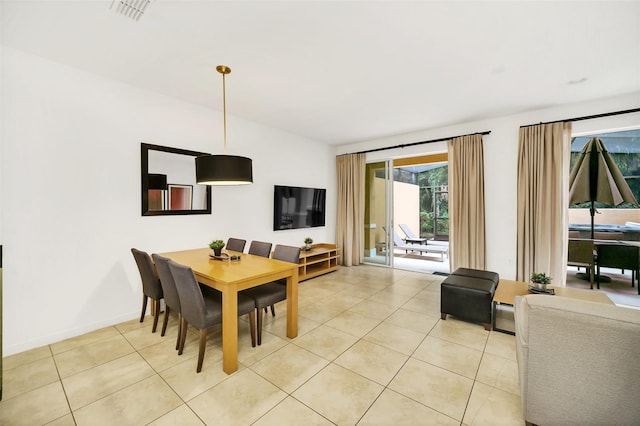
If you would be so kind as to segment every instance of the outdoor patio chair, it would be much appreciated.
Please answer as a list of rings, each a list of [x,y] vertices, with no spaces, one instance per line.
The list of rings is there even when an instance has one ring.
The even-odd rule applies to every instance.
[[[417,244],[405,243],[394,229],[393,236],[394,244],[394,248],[397,248],[403,250],[407,253],[410,251],[416,251],[420,253],[436,253],[440,254],[442,262],[444,260],[444,256],[448,254],[448,248],[445,246],[438,246]]]
[[[569,239],[568,244],[568,251],[567,266],[585,267],[589,276],[590,288],[593,289],[595,269],[596,269],[596,263],[597,253],[594,245],[594,241],[589,239]],[[599,289],[599,279],[597,284]]]
[[[423,238],[414,234],[408,226],[409,225],[403,224],[399,224],[400,229],[401,229],[406,236],[407,237],[403,240],[418,242],[417,241],[421,242],[425,242],[428,240],[425,238]]]

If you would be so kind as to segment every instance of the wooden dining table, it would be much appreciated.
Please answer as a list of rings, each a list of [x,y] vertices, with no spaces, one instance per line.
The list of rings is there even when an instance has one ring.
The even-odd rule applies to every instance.
[[[222,335],[223,369],[225,373],[230,374],[238,370],[238,330],[237,309],[238,291],[257,286],[277,280],[286,278],[287,298],[287,317],[286,334],[290,339],[298,336],[298,265],[269,258],[236,252],[228,251],[227,255],[240,255],[240,260],[220,260],[211,258],[212,252],[208,247],[188,250],[163,253],[161,255],[181,264],[191,267],[198,281],[222,292]]]

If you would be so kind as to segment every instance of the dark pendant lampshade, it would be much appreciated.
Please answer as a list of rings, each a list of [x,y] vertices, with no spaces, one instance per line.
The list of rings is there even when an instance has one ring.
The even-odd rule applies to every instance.
[[[163,174],[148,174],[148,189],[153,190],[167,190],[168,186],[167,185],[167,175]]]
[[[253,182],[252,169],[252,160],[246,157],[229,155],[208,155],[195,158],[196,172],[196,180],[198,184],[213,185],[219,186],[228,185],[239,185],[250,184]]]
[[[229,74],[231,70],[227,65],[217,65],[216,70],[222,75],[223,87],[223,117],[224,139],[224,155],[206,155],[200,156],[195,158],[196,172],[196,182],[199,184],[220,186],[239,185],[244,185],[253,183],[252,169],[252,159],[240,156],[227,155],[227,139],[226,110],[226,92],[225,75]]]

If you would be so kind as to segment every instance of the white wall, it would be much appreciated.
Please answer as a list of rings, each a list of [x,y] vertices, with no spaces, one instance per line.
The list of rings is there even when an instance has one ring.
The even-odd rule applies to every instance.
[[[2,175],[0,172],[0,245],[3,242],[2,237],[2,210],[1,206],[2,200]],[[2,43],[2,31],[0,31],[0,95],[2,92],[2,54],[3,50]],[[3,127],[3,116],[2,112],[3,102],[0,102],[0,129],[4,128]],[[0,132],[0,165],[2,160],[2,132]],[[0,337],[2,334],[2,322],[0,317]],[[2,358],[2,345],[0,341],[0,358]],[[0,7],[0,21],[2,17],[2,7]],[[0,305],[2,305],[2,296],[0,293]],[[1,284],[0,286],[0,292],[2,291]],[[0,314],[2,310],[0,306]],[[0,361],[0,368],[1,366],[1,359]],[[1,372],[0,377],[1,379]]]
[[[401,224],[405,224],[414,232],[416,236],[420,237],[420,187],[415,184],[411,184],[403,182],[393,181],[393,207],[394,229],[401,238],[406,236],[399,226]]]
[[[487,237],[487,269],[498,272],[503,278],[514,279],[516,271],[517,209],[517,163],[519,126],[636,108],[640,107],[640,91],[629,95],[576,104],[566,105],[497,118],[477,121],[437,129],[433,129],[353,144],[339,146],[336,151],[337,155],[369,149],[454,136],[490,130],[492,133],[483,137],[485,172],[486,227]],[[621,129],[640,125],[640,113],[573,122],[573,135],[605,130]],[[379,161],[383,159],[406,157],[430,153],[447,152],[446,142],[435,143],[383,151],[367,154],[367,161]]]
[[[335,242],[335,159],[332,147],[228,115],[228,142],[230,154],[250,156],[253,160],[254,185],[213,189],[213,213],[209,215],[146,217],[140,216],[140,143],[144,142],[206,152],[222,153],[222,116],[219,112],[141,90],[12,49],[2,47],[2,100],[1,219],[5,251],[4,274],[4,354],[8,355],[136,317],[142,304],[140,278],[129,248],[136,247],[149,252],[160,252],[206,246],[211,239],[236,237],[302,246],[304,237],[310,236],[317,242]],[[327,188],[327,227],[272,232],[273,184]]]

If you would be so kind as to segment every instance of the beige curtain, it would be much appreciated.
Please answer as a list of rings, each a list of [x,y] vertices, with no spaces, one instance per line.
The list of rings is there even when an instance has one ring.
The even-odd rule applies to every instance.
[[[552,123],[520,128],[519,136],[517,213],[518,217],[517,242],[517,263],[516,280],[528,282],[532,272],[544,272],[552,278],[552,284],[564,286],[566,279],[568,212],[568,187],[571,123]]]
[[[348,154],[336,157],[337,175],[337,208],[336,243],[342,254],[342,264],[346,266],[358,265],[363,262],[364,250],[364,217],[365,195],[365,154]]]
[[[449,224],[450,244],[449,257],[451,272],[460,267],[485,270],[486,264],[485,221],[483,144],[482,135],[476,134],[454,138],[448,142],[449,183]]]

